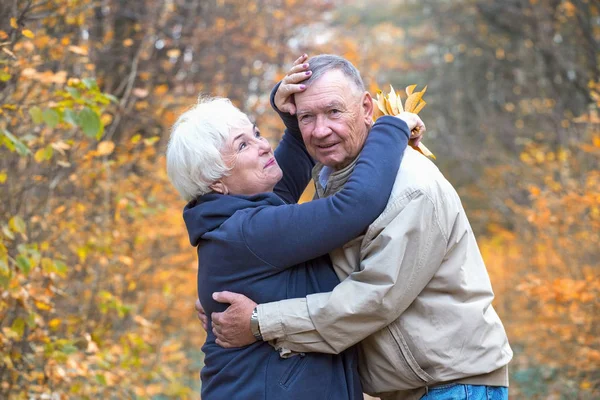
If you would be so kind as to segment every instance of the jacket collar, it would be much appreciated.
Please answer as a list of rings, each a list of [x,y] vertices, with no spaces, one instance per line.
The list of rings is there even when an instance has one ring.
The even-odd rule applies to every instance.
[[[357,157],[347,166],[330,174],[328,178],[326,187],[323,187],[320,182],[319,175],[324,166],[322,163],[317,163],[312,171],[312,175],[315,185],[315,198],[321,198],[333,195],[342,189],[345,184],[350,177],[357,163],[358,157]]]

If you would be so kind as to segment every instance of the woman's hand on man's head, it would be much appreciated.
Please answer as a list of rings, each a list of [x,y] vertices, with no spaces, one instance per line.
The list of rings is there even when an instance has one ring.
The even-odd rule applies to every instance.
[[[305,63],[308,58],[307,54],[304,54],[295,61],[293,66],[282,80],[274,98],[275,105],[279,111],[295,115],[296,109],[293,94],[304,91],[306,87],[301,82],[309,78],[312,73],[309,69],[309,64]]]

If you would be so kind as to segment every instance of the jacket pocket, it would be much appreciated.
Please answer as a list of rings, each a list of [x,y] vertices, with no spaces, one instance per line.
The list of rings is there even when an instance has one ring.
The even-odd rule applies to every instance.
[[[392,322],[387,328],[395,342],[399,354],[406,365],[406,369],[413,377],[409,380],[426,384],[430,383],[434,380],[430,375],[421,368],[412,354],[397,323]],[[411,378],[410,376],[405,378]]]
[[[283,388],[288,389],[293,382],[296,377],[301,373],[305,366],[307,361],[307,358],[304,353],[299,354],[299,355],[292,357],[292,360],[290,360],[290,364],[284,372],[281,377],[279,383]]]

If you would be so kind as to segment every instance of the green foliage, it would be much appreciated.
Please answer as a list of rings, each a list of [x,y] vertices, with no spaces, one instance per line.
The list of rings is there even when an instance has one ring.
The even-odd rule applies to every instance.
[[[60,115],[56,110],[52,109],[47,109],[42,112],[42,120],[49,126],[47,127],[53,128],[57,126],[60,121]]]
[[[26,156],[31,153],[30,149],[24,143],[9,132],[8,130],[0,128],[0,143],[3,144],[6,148],[12,152],[17,152],[21,156]]]
[[[99,133],[101,135],[101,123],[98,114],[88,107],[84,107],[78,114],[76,119],[77,125],[79,125],[87,136],[93,138],[97,138]]]
[[[493,279],[498,309],[518,350],[513,364],[515,397],[592,398],[598,389],[598,326],[591,311],[597,306],[597,231],[598,212],[597,178],[600,137],[597,114],[600,85],[597,78],[598,8],[593,2],[500,0],[395,2],[350,2],[337,10],[335,2],[285,0],[276,7],[254,1],[187,2],[180,0],[165,3],[105,1],[100,14],[91,0],[36,0],[0,6],[0,240],[0,398],[8,400],[54,396],[78,399],[113,398],[198,398],[203,334],[193,314],[196,255],[187,241],[181,218],[181,202],[171,189],[164,169],[164,144],[178,113],[196,102],[198,93],[226,96],[252,114],[267,134],[280,135],[283,125],[269,109],[266,94],[301,51],[338,53],[358,65],[371,93],[376,85],[428,84],[428,105],[421,114],[428,128],[427,143],[438,156],[437,163],[461,193]],[[559,150],[569,148],[570,159]]]

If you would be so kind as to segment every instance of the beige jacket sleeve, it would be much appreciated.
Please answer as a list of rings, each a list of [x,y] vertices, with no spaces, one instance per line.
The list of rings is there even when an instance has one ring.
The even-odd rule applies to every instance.
[[[428,283],[441,264],[447,248],[448,236],[443,229],[447,224],[441,223],[439,206],[423,191],[416,191],[394,200],[368,231],[361,247],[360,268],[337,286],[332,292],[309,295],[304,299],[292,299],[260,305],[258,309],[261,331],[265,340],[276,340],[275,346],[298,352],[338,353],[391,323],[404,312]]]

